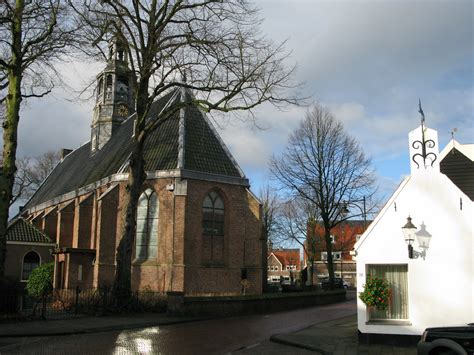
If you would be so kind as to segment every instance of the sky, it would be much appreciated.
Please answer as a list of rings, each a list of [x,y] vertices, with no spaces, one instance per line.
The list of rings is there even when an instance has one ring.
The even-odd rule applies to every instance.
[[[376,1],[260,0],[255,3],[261,10],[260,15],[263,19],[262,32],[276,43],[287,40],[285,48],[291,52],[288,65],[297,64],[297,69],[294,80],[303,84],[302,93],[331,110],[343,123],[347,132],[358,140],[365,153],[372,158],[380,191],[385,198],[389,196],[404,176],[409,174],[408,132],[419,126],[418,100],[421,99],[427,126],[438,131],[441,150],[451,138],[451,132],[456,128],[455,139],[461,143],[474,143],[474,44],[473,1]],[[76,148],[90,139],[93,101],[78,101],[77,93],[57,87],[51,95],[40,100],[29,100],[21,111],[18,156],[34,156],[50,150],[65,148]],[[247,122],[225,120],[218,126],[221,136],[252,184],[252,190],[258,193],[261,186],[269,180],[268,161],[272,154],[278,154],[284,149],[289,135],[304,117],[307,107],[289,107],[282,111],[264,104],[255,111],[258,127]],[[66,82],[78,91],[102,69],[103,63],[83,63],[71,62],[59,66]]]

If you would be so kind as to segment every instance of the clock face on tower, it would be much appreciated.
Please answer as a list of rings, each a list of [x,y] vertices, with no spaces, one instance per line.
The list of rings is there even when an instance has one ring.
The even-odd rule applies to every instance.
[[[119,104],[117,108],[117,112],[118,116],[122,117],[126,117],[129,113],[129,111],[127,105],[123,104]]]

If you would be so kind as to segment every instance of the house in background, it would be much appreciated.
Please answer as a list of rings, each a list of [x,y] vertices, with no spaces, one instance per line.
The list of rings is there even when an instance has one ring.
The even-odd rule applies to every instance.
[[[10,281],[19,282],[24,286],[29,276],[34,269],[44,263],[52,262],[54,259],[50,252],[55,248],[55,243],[45,234],[33,225],[22,218],[18,218],[9,223],[6,237],[7,251],[5,263],[5,275]]]
[[[300,249],[271,249],[267,259],[267,282],[270,284],[294,284],[299,277],[299,274],[301,270],[300,253]]]
[[[185,295],[236,295],[242,292],[241,282],[246,279],[248,295],[262,293],[262,261],[265,257],[266,246],[261,237],[261,204],[249,189],[249,182],[205,114],[191,103],[192,93],[184,89],[174,89],[158,99],[151,106],[148,121],[157,120],[162,112],[176,104],[182,105],[181,109],[174,113],[144,140],[144,158],[147,177],[142,189],[137,208],[137,229],[132,254],[132,289],[137,290],[148,288],[157,292],[179,292]],[[114,279],[117,247],[121,236],[122,223],[121,214],[126,193],[128,164],[132,149],[134,129],[134,72],[129,68],[123,45],[116,37],[110,46],[110,56],[105,67],[97,76],[96,101],[92,120],[90,141],[68,154],[55,168],[23,209],[22,216],[39,228],[55,242],[55,288],[95,288],[111,285]]]
[[[349,286],[355,286],[357,282],[356,264],[352,257],[351,252],[355,244],[371,221],[359,220],[347,220],[339,224],[331,230],[332,251],[335,277],[339,277],[348,282]],[[324,229],[321,224],[317,224],[314,233],[308,235],[314,235],[314,245],[313,250],[315,250],[313,269],[313,284],[315,285],[328,276],[327,258],[326,243],[324,239]],[[304,264],[307,266],[309,262],[305,253],[304,258]]]
[[[421,126],[409,133],[411,174],[405,178],[355,246],[358,279],[357,288],[361,292],[368,277],[372,275],[388,279],[392,291],[389,308],[385,311],[370,309],[358,298],[358,327],[361,342],[373,342],[395,341],[402,342],[416,342],[427,327],[456,325],[472,322],[474,318],[474,238],[473,232],[474,144],[464,145],[452,140],[439,155],[437,132],[424,126],[423,120]]]

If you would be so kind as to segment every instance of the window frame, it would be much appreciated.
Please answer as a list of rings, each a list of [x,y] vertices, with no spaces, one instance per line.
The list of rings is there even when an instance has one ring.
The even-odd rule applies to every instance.
[[[21,268],[20,281],[23,282],[27,282],[29,277],[30,276],[32,271],[40,266],[41,266],[42,262],[41,256],[37,251],[33,250],[29,250],[24,254],[22,259]],[[37,266],[33,268],[30,270],[29,271],[28,277],[26,279],[24,278],[25,264],[25,258],[29,253],[36,254],[39,260]],[[31,263],[30,263],[28,264],[33,264]]]
[[[404,280],[405,284],[404,287],[405,294],[398,293],[401,298],[401,303],[403,300],[406,302],[404,306],[405,308],[406,318],[395,318],[387,317],[385,318],[381,317],[382,312],[385,312],[386,317],[390,311],[390,309],[383,311],[379,311],[367,308],[367,313],[366,317],[367,321],[366,324],[384,324],[403,325],[410,324],[409,317],[410,317],[409,302],[409,283],[408,278],[409,274],[409,269],[408,264],[402,263],[395,263],[393,264],[366,264],[366,277],[374,275],[371,271],[371,268],[382,267],[400,267],[405,269],[401,271],[405,273]],[[378,277],[383,277],[390,281],[386,276],[380,276],[376,271],[375,274]],[[395,293],[392,288],[392,300]]]
[[[213,190],[206,194],[204,198],[201,206],[202,218],[202,234],[208,236],[225,236],[225,215],[226,211],[224,198],[222,196],[219,192]],[[216,206],[220,201],[222,205],[222,208]],[[212,218],[207,218],[209,212],[212,214]],[[209,201],[211,202],[211,206],[205,205]],[[215,216],[221,216],[221,221]],[[216,211],[220,211],[217,214]]]
[[[140,194],[139,201],[137,205],[136,214],[135,248],[135,260],[145,261],[146,260],[157,259],[158,255],[158,248],[160,216],[159,217],[160,205],[158,195],[155,190],[151,188],[147,188]],[[139,217],[139,210],[142,206],[140,205],[141,201],[146,201],[146,206],[144,214],[145,218]],[[154,252],[151,254],[151,247],[154,247]],[[150,205],[155,200],[155,206]],[[151,211],[156,213],[151,217]],[[139,234],[143,234],[141,238],[138,237]],[[142,200],[144,195],[146,199]],[[139,240],[142,243],[138,244]]]

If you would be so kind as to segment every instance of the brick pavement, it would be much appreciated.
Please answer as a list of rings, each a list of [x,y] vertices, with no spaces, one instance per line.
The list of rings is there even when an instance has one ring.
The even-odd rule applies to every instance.
[[[351,316],[317,324],[301,330],[291,333],[277,335],[271,336],[271,341],[278,343],[315,351],[322,354],[345,355],[359,354],[376,355],[384,354],[409,355],[417,355],[416,347],[401,347],[378,345],[372,345],[358,344],[357,335],[357,318],[355,314]]]

